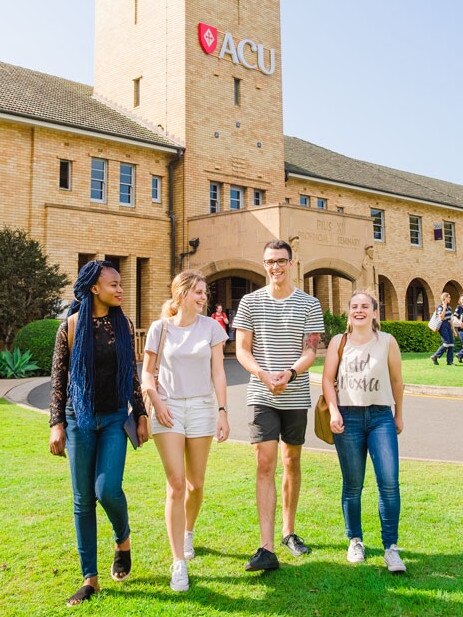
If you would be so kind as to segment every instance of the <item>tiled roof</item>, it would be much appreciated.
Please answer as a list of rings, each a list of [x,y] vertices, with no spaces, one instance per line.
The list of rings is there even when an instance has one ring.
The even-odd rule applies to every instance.
[[[93,87],[13,65],[0,62],[0,113],[4,113],[49,123],[57,124],[107,135],[120,137],[155,145],[179,148],[178,144],[161,135],[156,133],[92,97]]]
[[[463,186],[456,184],[354,159],[337,153],[298,138],[285,136],[285,168],[287,172],[322,180],[328,180],[374,191],[379,191],[399,196],[432,202],[437,204],[463,208]]]

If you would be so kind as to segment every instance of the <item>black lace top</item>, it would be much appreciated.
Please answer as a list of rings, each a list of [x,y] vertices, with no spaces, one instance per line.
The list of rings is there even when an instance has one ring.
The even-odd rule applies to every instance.
[[[113,412],[118,408],[117,391],[117,362],[114,332],[109,317],[105,316],[100,318],[93,318],[93,327],[95,358],[95,380],[94,411],[98,413],[106,413]],[[52,365],[51,380],[50,426],[60,423],[65,423],[65,409],[68,397],[68,382],[70,353],[68,343],[68,324],[66,319],[59,327],[57,334]],[[133,355],[133,394],[130,402],[135,416],[146,415],[136,366],[133,325],[130,321]]]

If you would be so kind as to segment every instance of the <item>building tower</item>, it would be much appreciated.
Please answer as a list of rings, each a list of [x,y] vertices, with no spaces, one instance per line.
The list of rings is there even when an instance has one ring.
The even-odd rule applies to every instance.
[[[133,115],[176,140],[186,148],[184,158],[178,168],[175,186],[175,203],[179,242],[176,253],[187,250],[191,232],[188,227],[191,218],[233,210],[250,210],[260,205],[275,205],[284,201],[284,167],[279,0],[228,0],[220,3],[214,0],[96,0],[95,95]]]

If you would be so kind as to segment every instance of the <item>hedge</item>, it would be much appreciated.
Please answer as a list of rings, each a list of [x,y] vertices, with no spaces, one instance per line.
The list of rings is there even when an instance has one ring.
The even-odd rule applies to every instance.
[[[392,334],[396,339],[402,352],[424,352],[431,353],[437,350],[441,343],[441,339],[438,333],[431,331],[426,322],[420,321],[381,321],[380,325],[382,331]],[[326,346],[334,335],[344,332],[346,328],[347,317],[346,314],[336,315],[327,310],[324,314],[325,332],[321,337]],[[455,352],[462,346],[457,336],[455,339]]]
[[[13,347],[18,347],[23,352],[30,349],[32,359],[39,367],[38,373],[45,375],[50,375],[51,371],[53,352],[55,343],[56,333],[61,321],[57,319],[45,319],[33,321],[20,329],[17,333],[14,340]]]

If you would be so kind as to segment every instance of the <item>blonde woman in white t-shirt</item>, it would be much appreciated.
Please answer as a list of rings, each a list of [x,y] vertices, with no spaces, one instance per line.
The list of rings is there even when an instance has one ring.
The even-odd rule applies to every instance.
[[[404,572],[406,567],[400,557],[397,546],[400,509],[398,436],[403,430],[402,408],[403,396],[403,384],[401,370],[401,356],[398,344],[392,335],[380,332],[377,319],[378,307],[376,299],[366,291],[355,291],[349,303],[347,336],[338,372],[338,351],[343,335],[333,337],[327,351],[323,376],[323,391],[330,409],[332,431],[343,477],[342,505],[347,535],[350,541],[347,554],[348,561],[354,563],[363,562],[365,558],[361,520],[361,495],[364,481],[367,453],[369,453],[374,467],[379,493],[379,512],[385,563],[390,572]]]
[[[203,489],[207,461],[214,434],[220,443],[228,439],[229,431],[226,409],[226,380],[223,362],[223,343],[228,337],[223,328],[214,320],[201,314],[207,303],[206,280],[200,271],[187,270],[176,276],[172,283],[172,298],[165,303],[162,310],[162,318],[167,320],[167,334],[161,357],[157,390],[153,376],[162,327],[162,319],[152,323],[147,336],[142,373],[142,382],[154,406],[155,416],[152,420],[153,437],[164,467],[167,481],[165,511],[167,530],[173,556],[171,588],[176,591],[188,591],[189,585],[186,560],[194,559],[193,532],[203,499]]]

